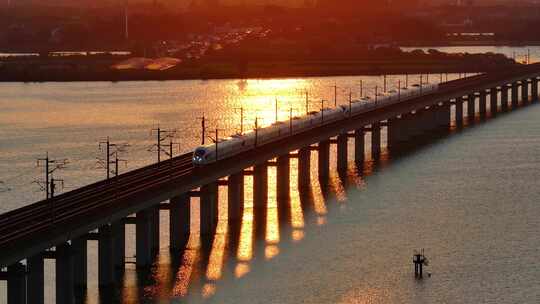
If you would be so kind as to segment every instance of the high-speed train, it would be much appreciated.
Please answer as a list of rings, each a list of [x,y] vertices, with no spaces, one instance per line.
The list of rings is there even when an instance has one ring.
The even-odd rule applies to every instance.
[[[221,139],[216,143],[209,144],[204,146],[197,147],[194,151],[192,159],[194,166],[201,166],[215,162],[219,159],[225,159],[248,150],[257,146],[263,145],[286,137],[295,134],[340,120],[380,107],[394,103],[401,102],[419,95],[431,93],[438,89],[438,84],[427,84],[420,86],[412,86],[412,88],[404,88],[399,91],[392,91],[374,96],[366,96],[347,105],[342,105],[336,108],[325,108],[321,111],[314,111],[302,116],[294,117],[289,121],[279,121],[269,126],[250,131],[242,134],[236,134],[227,138]]]

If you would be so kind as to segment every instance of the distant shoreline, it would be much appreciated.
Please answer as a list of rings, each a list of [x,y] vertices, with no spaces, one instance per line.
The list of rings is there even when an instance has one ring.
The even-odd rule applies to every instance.
[[[407,72],[389,71],[381,73],[357,72],[359,73],[328,73],[294,74],[290,73],[257,75],[258,74],[244,75],[210,75],[198,77],[197,76],[180,78],[182,77],[165,77],[161,75],[147,75],[147,77],[97,77],[93,78],[83,77],[59,78],[55,78],[24,80],[12,79],[14,80],[0,80],[0,83],[35,83],[58,82],[120,82],[143,81],[170,81],[193,80],[209,80],[254,79],[276,79],[297,78],[320,77],[360,76],[400,75],[411,74],[431,74],[435,75],[444,74],[469,73],[478,73],[482,71],[478,71],[432,71],[421,70],[423,71],[411,71]]]
[[[410,74],[432,74],[436,75],[443,74],[474,73],[487,72],[485,71],[471,69],[465,70],[441,70],[437,69],[433,70],[425,69],[420,70],[410,70],[404,71],[396,70],[392,70],[337,72],[292,73],[277,73],[255,74],[212,74],[201,76],[194,75],[190,76],[180,77],[164,75],[156,73],[150,73],[142,75],[120,74],[99,76],[89,77],[81,76],[67,77],[27,78],[19,79],[15,78],[7,80],[5,79],[0,79],[0,83],[11,83],[15,82],[24,83],[66,82],[117,82],[140,81],[168,81],[191,80],[214,80],[237,79],[275,79],[294,78],[317,77],[361,76],[399,75]]]
[[[100,73],[78,73],[74,72],[52,73],[45,75],[23,76],[25,75],[8,75],[4,74],[0,75],[0,82],[60,82],[105,81],[109,82],[132,81],[159,81],[182,80],[201,80],[224,79],[258,79],[281,78],[316,77],[373,75],[422,74],[467,73],[473,73],[493,71],[507,68],[510,65],[504,65],[487,69],[475,67],[457,66],[442,66],[397,67],[373,67],[358,68],[354,67],[348,68],[327,69],[319,68],[288,70],[256,71],[240,73],[221,73],[214,71],[208,71],[204,73],[193,73],[178,71],[173,72],[165,71],[133,71],[125,72],[111,71]]]
[[[441,47],[472,47],[476,46],[481,47],[487,47],[491,46],[496,47],[519,47],[536,46],[540,46],[540,41],[498,41],[492,40],[472,41],[462,40],[460,41],[446,41],[430,42],[422,41],[414,42],[400,43],[400,47],[404,47],[411,48],[409,47],[425,48],[434,47],[432,48]]]
[[[108,57],[94,58],[90,57],[58,58],[12,59],[0,63],[0,82],[64,82],[87,81],[108,81],[112,82],[125,81],[197,80],[222,79],[252,79],[337,76],[411,74],[471,73],[486,72],[508,68],[516,64],[511,60],[501,56],[485,55],[450,55],[443,53],[418,55],[410,53],[403,55],[394,55],[382,56],[378,59],[368,59],[304,60],[300,59],[284,61],[274,60],[262,61],[258,60],[246,61],[199,61],[183,63],[173,68],[161,71],[143,70],[114,70],[110,67],[121,59]]]

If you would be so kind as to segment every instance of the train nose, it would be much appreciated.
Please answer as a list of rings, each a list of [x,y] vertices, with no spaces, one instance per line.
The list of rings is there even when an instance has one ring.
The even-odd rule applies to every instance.
[[[198,156],[194,156],[192,160],[194,162],[192,163],[199,164],[200,164],[202,159],[200,159],[202,158]]]

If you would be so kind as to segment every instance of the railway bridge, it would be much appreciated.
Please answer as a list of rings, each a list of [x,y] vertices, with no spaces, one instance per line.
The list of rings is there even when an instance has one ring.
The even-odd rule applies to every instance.
[[[87,283],[87,241],[98,240],[98,279],[100,287],[114,287],[116,272],[126,264],[125,253],[126,225],[136,225],[136,265],[143,268],[151,265],[159,247],[160,212],[168,212],[170,220],[170,250],[183,250],[191,233],[190,200],[194,197],[200,198],[200,238],[212,238],[218,221],[218,190],[227,188],[228,221],[240,221],[244,206],[244,176],[252,175],[255,222],[264,218],[268,196],[268,166],[276,166],[278,206],[289,198],[290,192],[299,190],[290,188],[290,158],[298,159],[298,188],[307,187],[311,182],[310,160],[313,153],[318,159],[318,179],[323,184],[328,181],[330,170],[330,145],[337,145],[337,170],[347,170],[348,161],[348,141],[354,140],[354,162],[363,164],[367,153],[376,160],[385,141],[381,137],[381,128],[387,128],[386,145],[389,150],[399,150],[435,133],[448,131],[452,127],[460,127],[480,119],[493,118],[499,113],[515,109],[538,101],[538,84],[540,73],[540,65],[534,64],[447,82],[439,85],[438,89],[406,100],[383,104],[374,104],[369,110],[329,124],[293,134],[277,141],[265,144],[200,168],[193,166],[191,153],[129,172],[108,180],[101,181],[0,215],[0,279],[8,281],[8,304],[30,303],[39,304],[44,302],[44,259],[55,259],[57,304],[74,303],[76,290],[85,288]],[[370,137],[371,151],[365,152],[366,137]]]

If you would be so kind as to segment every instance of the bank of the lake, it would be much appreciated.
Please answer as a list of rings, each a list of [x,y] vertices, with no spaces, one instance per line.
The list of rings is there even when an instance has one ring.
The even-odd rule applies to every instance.
[[[404,52],[398,48],[381,48],[365,58],[299,59],[285,59],[251,60],[242,58],[232,59],[214,58],[185,62],[166,70],[160,71],[141,69],[115,70],[110,67],[127,57],[113,56],[85,56],[8,58],[0,63],[0,82],[40,82],[55,81],[59,82],[78,81],[116,81],[161,80],[218,79],[281,78],[296,77],[340,76],[363,75],[441,73],[475,73],[502,70],[517,64],[512,60],[500,54],[456,54],[444,53],[434,50],[428,52],[414,51]]]

